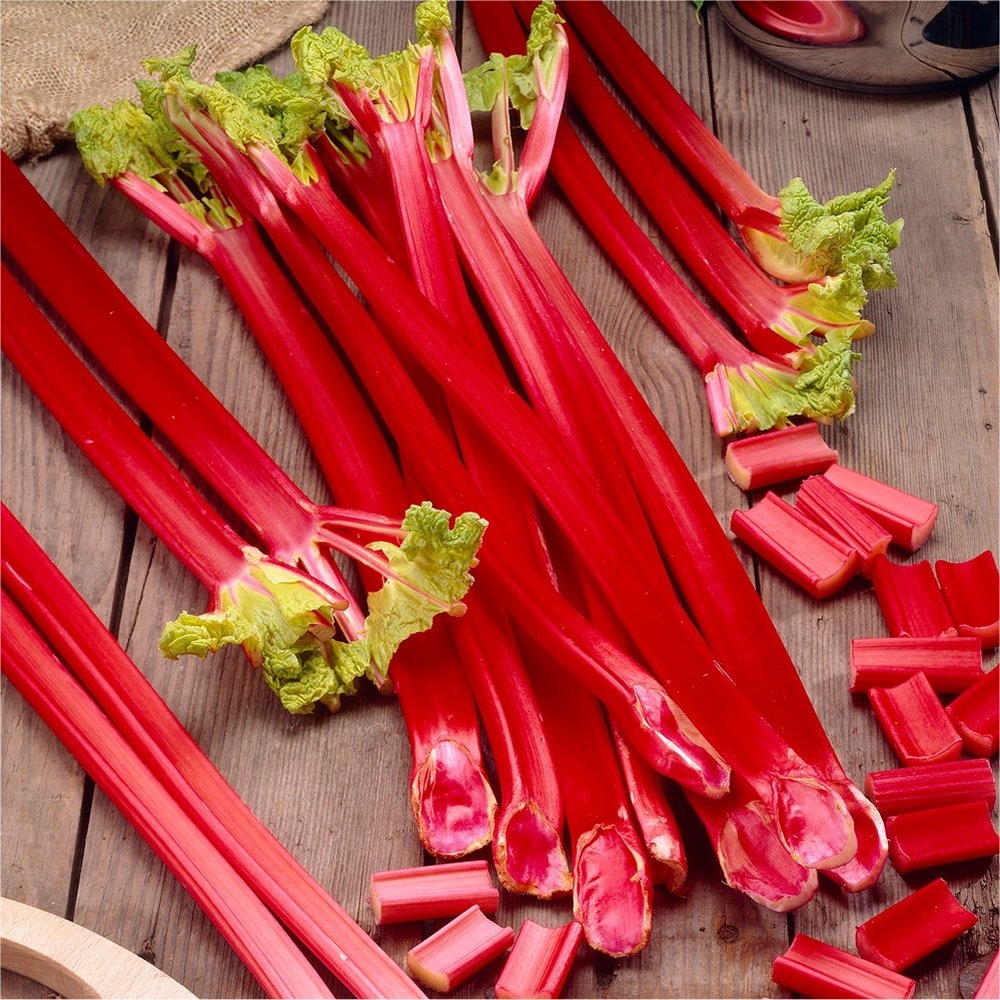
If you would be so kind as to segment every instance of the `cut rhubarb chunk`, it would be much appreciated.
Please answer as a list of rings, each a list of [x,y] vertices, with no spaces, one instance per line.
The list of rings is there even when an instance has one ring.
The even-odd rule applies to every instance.
[[[511,928],[498,925],[477,906],[472,906],[408,951],[406,957],[407,968],[420,983],[436,991],[446,993],[453,991],[467,979],[503,954],[514,943],[515,933]]]
[[[495,996],[501,1000],[530,997],[545,1000],[559,997],[583,939],[583,926],[575,920],[555,927],[545,926],[525,918],[494,988]]]
[[[949,761],[869,772],[865,780],[865,793],[884,817],[936,807],[971,801],[983,800],[992,808],[997,799],[996,785],[991,765],[980,756]]]
[[[780,483],[798,480],[825,471],[838,460],[838,453],[823,441],[817,424],[811,422],[732,440],[727,446],[725,454],[726,469],[733,483],[745,491],[768,487]]]
[[[899,684],[888,688],[872,688],[868,693],[872,708],[885,734],[900,760],[906,765],[932,763],[958,759],[962,750],[962,740],[946,713],[943,705],[923,673],[918,672]]]
[[[904,813],[886,819],[886,829],[889,842],[889,857],[897,871],[903,874],[936,866],[995,856],[1000,850],[1000,839],[993,825],[990,806],[984,799]]]
[[[859,571],[860,563],[856,552],[771,491],[750,509],[735,509],[731,516],[731,529],[735,536],[784,575],[818,599],[825,599],[843,588]]]
[[[378,872],[371,874],[369,897],[376,921],[380,925],[409,921],[454,917],[475,904],[485,913],[495,913],[498,907],[499,892],[491,880],[487,862],[483,860],[470,860]]]
[[[1000,574],[995,556],[990,550],[984,550],[980,554],[962,562],[936,561],[935,570],[944,597],[959,634],[977,637],[984,650],[1000,646]]]
[[[894,637],[854,638],[850,646],[850,689],[851,694],[862,693],[874,687],[888,687],[907,679],[917,672],[924,674],[933,690],[940,694],[954,694],[964,691],[983,678],[984,672],[981,647],[976,639],[963,636],[943,637]]]
[[[1000,738],[1000,668],[994,667],[983,675],[979,680],[956,697],[946,708],[947,715],[962,738],[966,753],[976,757],[990,757],[997,753]]]
[[[912,552],[917,550],[931,535],[938,513],[938,505],[839,464],[835,463],[825,470],[824,475],[851,497],[892,534],[894,544]]]
[[[815,475],[805,479],[798,489],[795,502],[796,508],[813,520],[822,525],[857,551],[861,564],[861,571],[868,575],[876,556],[885,554],[892,539],[890,533],[848,495],[823,475]]]
[[[773,961],[772,981],[807,998],[909,998],[915,995],[916,981],[882,966],[799,932],[786,952]]]
[[[879,607],[891,636],[928,637],[954,635],[958,633],[930,562],[925,560],[910,564],[895,563],[882,555],[874,560],[870,575]]]
[[[978,917],[959,902],[943,878],[937,878],[865,921],[856,928],[856,949],[860,956],[895,972],[901,972],[956,938],[977,923]]]

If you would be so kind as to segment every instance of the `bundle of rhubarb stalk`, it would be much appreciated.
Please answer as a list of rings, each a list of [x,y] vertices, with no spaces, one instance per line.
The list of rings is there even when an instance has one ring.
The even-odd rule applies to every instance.
[[[168,342],[7,157],[3,157],[3,353],[67,437],[201,590],[204,610],[175,609],[150,655],[184,663],[240,653],[278,698],[273,713],[320,720],[336,747],[338,719],[374,693],[380,712],[399,712],[409,745],[408,781],[399,788],[424,865],[377,865],[356,880],[375,928],[423,928],[397,963],[270,833],[31,534],[3,508],[4,673],[186,888],[268,996],[331,996],[327,972],[356,997],[451,992],[487,968],[496,996],[558,996],[585,949],[607,961],[639,960],[658,917],[684,920],[685,897],[709,865],[734,897],[773,915],[800,911],[817,897],[872,898],[890,861],[898,874],[990,861],[1000,848],[993,820],[1000,674],[983,657],[997,647],[998,572],[992,551],[906,562],[934,534],[939,505],[844,464],[822,433],[856,412],[861,351],[878,340],[868,299],[893,293],[901,221],[885,214],[896,174],[889,169],[868,189],[818,202],[797,177],[773,196],[757,186],[603,2],[467,4],[487,59],[463,67],[447,2],[423,0],[397,50],[373,54],[339,27],[303,28],[290,41],[290,74],[260,65],[205,81],[196,74],[197,46],[142,59],[134,100],[81,109],[70,124],[85,169],[212,277],[219,310],[236,309],[317,467],[315,491],[304,488],[207,384],[213,366],[231,364],[205,340],[189,361]],[[732,511],[731,538],[672,438],[535,223],[546,197],[562,199],[704,385],[709,420],[727,476],[755,502]],[[774,956],[773,982],[804,995],[914,996],[913,968],[980,922],[940,877],[857,924],[851,948],[802,931]],[[842,693],[867,701],[901,766],[851,774],[743,560],[752,552],[812,608],[873,590],[888,633],[852,642]],[[514,900],[539,902],[516,927],[505,915]],[[205,316],[191,316],[189,338],[205,339]],[[663,236],[638,222],[637,203]]]

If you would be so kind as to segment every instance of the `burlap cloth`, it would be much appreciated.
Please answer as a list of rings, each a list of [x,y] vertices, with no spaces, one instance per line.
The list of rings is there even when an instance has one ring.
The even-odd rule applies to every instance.
[[[57,143],[68,138],[65,125],[72,113],[88,106],[136,96],[134,80],[145,75],[139,61],[147,56],[172,54],[193,43],[198,46],[194,70],[199,79],[210,79],[216,72],[241,68],[256,61],[283,45],[302,25],[315,23],[327,9],[325,0],[103,0],[0,0],[0,141],[4,150],[16,160],[35,158],[50,153]]]

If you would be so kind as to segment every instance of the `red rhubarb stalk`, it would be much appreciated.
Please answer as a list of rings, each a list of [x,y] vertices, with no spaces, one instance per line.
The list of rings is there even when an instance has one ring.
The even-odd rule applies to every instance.
[[[3,672],[99,787],[184,886],[270,997],[329,997],[333,995],[302,952],[247,883],[199,827],[188,810],[194,807],[181,805],[61,663],[4,592],[2,622]]]
[[[630,814],[626,788],[619,767],[613,739],[599,703],[590,694],[553,670],[537,669],[532,677],[549,735],[565,804],[573,867],[573,914],[583,927],[588,946],[616,958],[634,955],[648,944],[652,918],[653,892],[649,861]]]
[[[877,720],[899,759],[906,765],[939,762],[958,759],[962,751],[962,740],[946,713],[942,703],[922,672],[917,671],[904,681],[891,687],[878,687],[868,690],[868,697]]]
[[[448,326],[342,205],[322,177],[318,161],[311,160],[317,176],[306,186],[273,151],[252,142],[243,154],[227,143],[226,155],[239,159],[242,176],[259,168],[275,189],[352,268],[353,277],[361,279],[367,299],[384,307],[395,330],[494,441],[531,484],[539,486],[538,472],[547,467],[562,471],[544,477],[542,493],[555,511],[578,508],[588,489],[553,442],[539,438],[539,429],[506,384],[502,388],[464,348],[456,333],[448,336]],[[637,744],[662,769],[717,795],[724,782],[717,757],[692,731],[679,732],[671,707],[652,678],[619,651],[602,644],[619,674],[597,661],[593,652],[600,639],[543,581],[534,583],[534,595],[523,591],[525,576],[508,572],[494,560],[509,596],[514,596],[522,626],[542,635],[548,650],[570,660],[570,669],[615,706]],[[359,303],[344,302],[337,331],[363,376],[411,462],[418,463],[421,480],[442,495],[478,496],[462,467],[455,464],[450,444],[438,443],[441,434],[397,356]],[[491,398],[493,407],[487,419],[481,404]],[[410,338],[412,324],[422,331],[422,340]],[[307,160],[313,155],[307,144],[301,151]],[[466,388],[464,374],[478,377]],[[553,606],[562,607],[560,627]],[[493,534],[496,549],[505,543]],[[540,464],[535,459],[544,453],[548,460]]]
[[[992,809],[997,797],[996,785],[991,766],[986,759],[979,757],[963,758],[952,761],[923,764],[867,773],[865,780],[865,792],[884,816],[962,802],[985,800]]]
[[[228,644],[239,644],[290,712],[310,711],[318,701],[336,709],[341,695],[354,692],[357,680],[372,674],[371,662],[385,663],[408,629],[431,624],[424,614],[459,608],[459,592],[435,582],[434,549],[450,573],[461,564],[468,523],[440,532],[449,516],[428,506],[411,507],[402,522],[338,509],[322,541],[376,568],[382,560],[388,583],[370,597],[364,636],[335,641],[337,622],[332,615],[349,603],[320,579],[247,545],[202,499],[59,336],[4,267],[4,294],[17,308],[3,348],[44,403],[103,475],[209,590],[210,613],[199,617],[186,612],[165,627],[160,644],[168,658],[187,653],[204,656]],[[411,529],[421,541],[416,563],[399,546],[382,540],[363,548],[337,530],[341,523],[355,530],[362,526],[398,541]],[[122,463],[122,454],[135,456],[134,468]],[[184,531],[202,543],[195,550]],[[416,571],[413,588],[405,580]],[[214,553],[215,566],[204,563]]]
[[[277,563],[243,541],[194,489],[69,349],[4,265],[2,290],[7,307],[4,352],[81,450],[180,561],[208,591],[209,612],[232,619],[234,627],[224,632],[242,644],[251,663],[262,668],[265,678],[277,688],[322,667],[327,681],[318,688],[318,698],[339,698],[339,691],[365,672],[337,676],[332,659],[323,651],[336,629],[334,611],[347,605],[344,597],[287,564]],[[311,649],[300,649],[300,677],[282,677],[271,668],[283,660],[281,647],[261,646],[260,638],[239,624],[251,604],[263,610],[269,602],[272,615],[284,615],[274,587],[291,583],[310,604],[287,623],[300,641],[312,636]],[[197,630],[197,618],[183,614],[177,625]]]
[[[418,288],[467,338],[483,359],[499,372],[500,363],[472,304],[423,143],[423,133],[431,114],[430,81],[434,66],[431,46],[412,47],[374,60],[342,34],[329,28],[319,35],[305,27],[293,38],[293,51],[300,69],[320,85],[332,88],[348,108],[359,134],[383,154],[391,180],[408,265]],[[521,664],[513,630],[503,621],[489,624],[490,637],[461,631],[456,637],[481,711],[501,780],[501,804],[494,848],[501,880],[507,888],[548,897],[569,890],[570,873],[560,837],[563,821],[563,801],[552,778],[554,770],[526,671]],[[541,565],[546,558],[530,494],[519,480],[509,475],[503,458],[468,418],[458,411],[454,423],[463,456],[478,487],[504,509],[507,519],[520,517],[519,530]],[[479,612],[500,615],[499,606]],[[498,758],[509,753],[509,762]]]
[[[895,972],[901,972],[958,937],[979,922],[976,914],[962,906],[943,878],[936,878],[857,926],[855,934],[855,946],[860,956]]]
[[[549,172],[589,230],[662,325],[703,376],[713,428],[721,436],[785,426],[798,415],[822,422],[849,415],[854,407],[854,383],[850,377],[824,385],[819,365],[812,364],[813,375],[774,361],[750,349],[696,296],[620,201],[567,119],[561,122]],[[840,372],[834,365],[831,374]]]
[[[189,811],[277,916],[358,997],[419,996],[412,983],[345,910],[300,866],[226,781],[141,672],[63,574],[5,506],[0,508],[2,536],[2,587],[34,623],[119,730],[178,801],[189,803]]]
[[[887,253],[898,244],[900,223],[887,224],[881,209],[892,185],[892,175],[878,188],[836,198],[822,207],[811,199],[798,177],[776,196],[763,191],[685,100],[653,60],[600,0],[573,1],[562,11],[593,54],[625,94],[646,125],[656,133],[706,193],[738,229],[747,248],[758,264],[783,281],[806,281],[837,270],[852,243],[864,242],[865,260],[881,282],[894,283]],[[791,25],[796,38],[815,44],[851,42],[865,32],[863,23],[848,3],[798,0],[795,4],[751,3],[737,4],[744,13],[764,12],[768,26],[777,33]]]
[[[899,637],[923,637],[954,636],[958,633],[929,559],[907,564],[895,562],[883,555],[874,560],[870,574],[876,598],[890,636]]]
[[[823,474],[867,511],[892,534],[893,543],[911,552],[916,551],[931,535],[938,513],[938,505],[837,463],[833,463]]]
[[[625,734],[614,721],[610,719],[620,764],[628,793],[631,810],[651,865],[651,874],[654,884],[662,884],[674,895],[683,895],[688,877],[688,861],[682,834],[673,808],[667,796],[664,780],[632,746]]]
[[[526,917],[521,925],[494,988],[495,996],[501,1000],[514,1000],[525,997],[535,997],[550,1000],[559,998],[583,939],[583,928],[576,920],[553,927],[542,925]]]
[[[821,998],[834,996],[862,1000],[909,998],[915,996],[916,984],[915,980],[805,934],[797,933],[788,949],[773,961],[772,978],[774,982],[804,997]]]
[[[821,278],[819,283],[779,286],[756,267],[678,170],[620,104],[601,79],[573,33],[567,32],[574,69],[568,81],[568,92],[626,178],[697,279],[741,329],[755,350],[768,357],[795,365],[815,349],[809,337],[814,333],[831,336],[848,352],[850,340],[869,335],[875,328],[859,315],[867,296],[859,275],[840,274]],[[517,9],[527,19],[530,5],[518,2]],[[492,4],[482,7],[487,18]]]
[[[1000,839],[993,825],[990,806],[985,799],[937,806],[903,813],[887,818],[886,827],[889,840],[889,856],[894,867],[902,874],[948,864],[996,856],[1000,851]]]
[[[918,672],[923,673],[933,690],[940,694],[953,694],[964,691],[981,679],[984,673],[982,651],[976,638],[960,636],[918,637],[899,636],[893,637],[855,638],[851,640],[849,660],[850,678],[849,690],[851,694],[863,693],[874,687],[891,687]]]
[[[983,649],[995,648],[1000,642],[1000,574],[994,554],[988,549],[962,562],[938,560],[934,563],[934,569],[947,605],[960,635],[970,635],[979,638]]]
[[[312,504],[198,380],[161,338],[6,156],[2,162],[4,185],[19,192],[1,221],[4,245],[114,378],[186,455],[209,483],[243,516],[270,548],[321,578],[334,567],[321,545],[330,512]],[[392,680],[404,715],[412,749],[411,801],[420,839],[429,852],[444,857],[461,855],[490,841],[495,801],[482,767],[476,711],[462,671],[441,630],[432,630],[421,638],[419,653],[402,648],[394,661]],[[405,509],[406,494],[391,451],[347,372],[336,360],[322,331],[293,307],[285,312],[281,295],[285,279],[252,239],[248,261],[261,265],[254,273],[270,280],[245,283],[275,300],[275,324],[261,324],[261,336],[268,336],[277,323],[304,335],[298,346],[311,358],[322,384],[339,401],[336,410],[322,404],[319,393],[303,391],[294,395],[313,434],[335,495],[347,501],[387,511]],[[424,662],[434,661],[438,684],[423,685]],[[126,339],[135,349],[126,353],[117,348]],[[372,572],[361,569],[370,587]]]
[[[976,757],[990,757],[996,754],[1000,743],[1000,671],[995,665],[947,705],[946,712],[953,725],[962,737],[965,752]]]
[[[407,967],[417,980],[432,989],[444,993],[451,992],[473,975],[498,958],[511,947],[516,935],[511,928],[498,925],[476,906],[472,906],[408,951],[406,958]]]
[[[818,600],[823,600],[843,589],[860,571],[860,560],[856,550],[773,492],[769,491],[756,503],[748,509],[736,508],[731,514],[730,527],[734,535],[773,567]]]
[[[597,371],[605,381],[606,420],[619,423],[626,403],[629,415],[621,437],[630,443],[624,454],[634,481],[640,484],[646,511],[656,522],[659,540],[687,604],[731,676],[739,675],[741,686],[753,691],[755,704],[765,706],[770,719],[780,725],[785,736],[824,762],[826,778],[837,783],[861,832],[863,848],[850,867],[834,873],[840,883],[860,890],[875,881],[885,861],[885,835],[877,813],[846,777],[781,640],[725,534],[651,410],[637,395],[636,387],[610,353],[603,352],[607,365]],[[519,52],[524,35],[511,36],[507,4],[471,5],[489,47],[508,52]],[[774,669],[780,663],[785,681],[776,686]],[[741,641],[737,637],[750,634],[758,638],[752,645]],[[707,564],[718,568],[709,575],[699,568]],[[593,327],[582,322],[578,330],[585,333]],[[664,502],[676,496],[681,502]]]
[[[825,442],[817,425],[810,422],[733,440],[727,444],[725,455],[726,470],[732,482],[745,492],[799,480],[825,470],[837,462],[838,453]]]

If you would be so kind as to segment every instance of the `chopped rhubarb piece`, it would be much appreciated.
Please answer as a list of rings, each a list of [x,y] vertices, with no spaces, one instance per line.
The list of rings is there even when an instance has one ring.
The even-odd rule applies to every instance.
[[[909,998],[914,996],[916,984],[914,980],[855,955],[804,934],[797,933],[787,951],[773,960],[772,981],[807,998],[841,997],[848,998]]]
[[[870,513],[872,517],[888,529],[892,535],[894,544],[912,552],[917,550],[931,534],[938,514],[938,505],[839,464],[835,462],[823,474]]]
[[[370,902],[378,925],[456,916],[476,904],[485,913],[496,913],[499,901],[499,890],[492,884],[487,862],[483,860],[469,860],[371,873],[370,882]]]
[[[885,734],[899,758],[906,766],[959,759],[962,749],[962,740],[945,712],[944,707],[923,673],[917,672],[901,683],[887,688],[872,688],[868,693],[872,708]]]
[[[990,805],[984,799],[904,813],[886,818],[886,828],[889,841],[889,856],[895,869],[903,874],[936,866],[995,856],[1000,852],[1000,839],[993,825]]]
[[[985,650],[1000,646],[1000,574],[994,554],[988,549],[963,562],[936,561],[935,570],[945,600],[960,635],[976,636]]]
[[[955,694],[969,688],[983,677],[984,671],[981,648],[977,640],[965,636],[923,637],[897,637],[852,638],[850,649],[850,693],[862,693],[874,687],[888,687],[903,681],[917,672],[924,673],[932,689],[940,694]]]
[[[495,996],[501,1000],[529,997],[548,999],[559,997],[583,938],[583,926],[575,920],[555,927],[545,926],[525,918],[494,988]]]
[[[406,963],[411,974],[422,984],[439,992],[448,993],[455,989],[468,978],[502,955],[514,943],[515,933],[511,928],[498,925],[476,905],[470,907],[407,952]]]
[[[979,985],[973,995],[972,1000],[990,1000],[1000,995],[1000,952],[996,952],[993,956]]]
[[[758,555],[817,599],[824,599],[843,588],[858,572],[860,563],[856,552],[798,511],[790,504],[769,490],[761,500],[749,509],[735,509],[731,516],[731,531]]]
[[[950,612],[930,562],[925,560],[910,564],[895,563],[884,556],[878,556],[871,567],[870,574],[876,597],[891,636],[929,637],[958,634]]]
[[[997,753],[1000,742],[1000,673],[995,666],[952,701],[946,708],[946,712],[963,741],[965,752],[975,757],[990,757]]]
[[[809,517],[826,527],[853,547],[858,553],[861,563],[861,571],[867,575],[876,556],[886,552],[891,541],[891,534],[846,493],[821,474],[805,478],[796,493],[796,507]]]
[[[884,817],[968,801],[985,800],[992,809],[998,795],[992,769],[987,759],[979,757],[963,758],[957,760],[870,772],[865,778],[865,793]]]
[[[860,956],[895,972],[901,972],[939,948],[950,942],[977,923],[979,917],[961,905],[943,878],[936,878],[856,927],[856,949]]]
[[[817,423],[811,422],[732,440],[727,446],[725,454],[726,469],[734,484],[746,491],[804,478],[825,471],[838,460],[838,453],[823,441]]]

